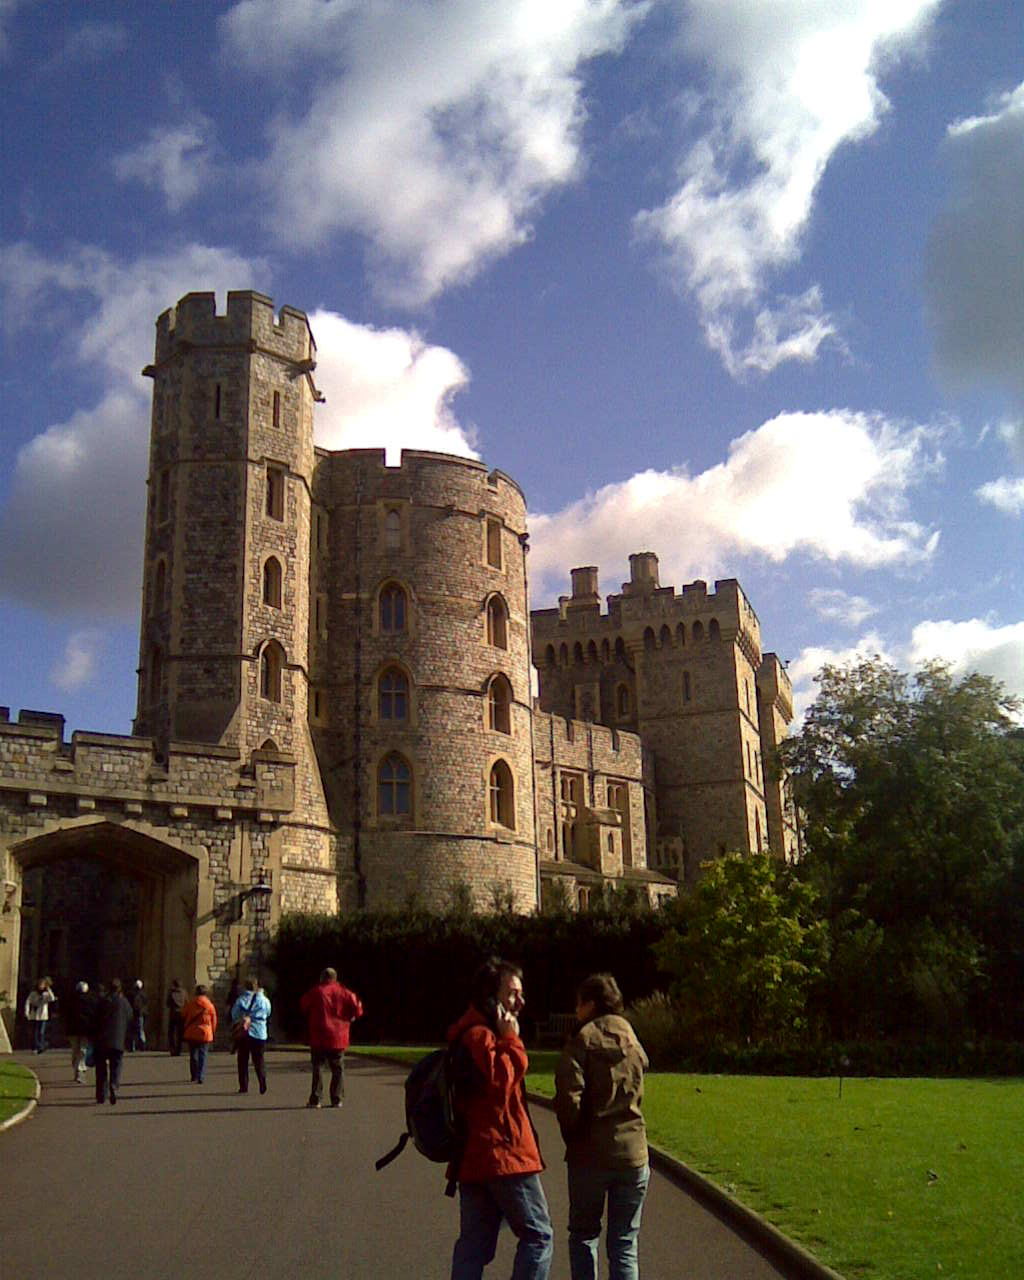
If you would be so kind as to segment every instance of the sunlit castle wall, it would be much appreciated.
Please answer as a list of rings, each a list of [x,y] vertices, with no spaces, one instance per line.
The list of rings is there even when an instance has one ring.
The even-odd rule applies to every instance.
[[[526,513],[523,495],[512,479],[475,461],[440,454],[404,451],[399,466],[387,466],[383,450],[358,450],[316,455],[311,545],[310,720],[334,820],[341,834],[341,908],[398,906],[410,901],[444,907],[465,884],[478,908],[489,905],[496,889],[513,895],[517,909],[532,910],[537,899],[526,568]]]

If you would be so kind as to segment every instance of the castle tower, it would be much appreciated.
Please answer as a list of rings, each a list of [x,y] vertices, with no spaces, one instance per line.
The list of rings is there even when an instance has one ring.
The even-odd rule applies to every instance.
[[[518,910],[533,909],[538,898],[532,758],[532,718],[526,573],[526,514],[523,494],[511,479],[473,460],[405,450],[399,467],[387,467],[383,450],[319,453],[314,483],[313,612],[311,636],[312,728],[341,849],[343,907],[397,905],[416,897],[433,906],[445,906],[458,885],[467,885],[478,908],[489,906],[495,891],[512,891]]]
[[[591,720],[639,734],[655,761],[656,832],[649,832],[654,865],[689,879],[696,875],[700,862],[729,851],[753,852],[765,848],[782,828],[781,814],[774,814],[771,832],[766,804],[757,679],[761,664],[759,622],[736,580],[717,581],[711,594],[702,580],[685,585],[680,594],[659,584],[657,555],[643,551],[630,556],[631,576],[619,595],[609,595],[607,613],[602,614],[594,568],[572,570],[572,596],[561,598],[558,609],[533,611],[534,660],[538,669],[541,710],[563,716]],[[768,734],[773,743],[785,729],[784,698],[773,701],[777,714]]]
[[[315,348],[305,315],[286,306],[275,319],[272,300],[254,292],[230,292],[225,315],[217,316],[214,294],[192,293],[158,318],[155,362],[145,370],[154,383],[136,732],[166,743],[170,738],[235,746],[246,756],[269,740],[281,751],[295,748],[295,726],[305,723],[308,658],[310,488],[312,477]]]

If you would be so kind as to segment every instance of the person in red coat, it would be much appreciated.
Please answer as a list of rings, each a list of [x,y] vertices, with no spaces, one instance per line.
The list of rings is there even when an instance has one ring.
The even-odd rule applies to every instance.
[[[460,1235],[454,1247],[451,1280],[479,1280],[487,1264],[493,1259],[502,1220],[506,1220],[518,1240],[513,1276],[518,1280],[547,1280],[553,1252],[553,1234],[540,1172],[545,1168],[526,1104],[524,1079],[528,1065],[528,1055],[519,1034],[518,1015],[525,1004],[521,969],[494,957],[481,966],[473,980],[471,1005],[448,1031],[448,1042],[458,1041],[469,1050],[477,1075],[477,1085],[463,1097],[460,1108],[465,1127],[465,1144],[459,1159],[450,1167],[447,1175],[460,1183]]]
[[[326,1064],[330,1069],[330,1103],[333,1108],[341,1108],[344,1094],[344,1052],[349,1044],[351,1023],[363,1014],[363,1007],[357,995],[338,982],[336,969],[327,966],[321,973],[319,983],[306,992],[300,1003],[300,1008],[307,1020],[312,1070],[312,1084],[308,1107],[320,1109],[322,1093],[322,1070]]]

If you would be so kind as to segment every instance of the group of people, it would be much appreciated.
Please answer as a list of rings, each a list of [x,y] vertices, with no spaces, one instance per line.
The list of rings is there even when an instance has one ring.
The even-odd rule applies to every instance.
[[[464,1128],[464,1147],[447,1172],[460,1188],[460,1233],[453,1251],[451,1280],[479,1280],[495,1253],[501,1222],[506,1221],[518,1240],[513,1280],[547,1280],[553,1253],[553,1232],[540,1173],[545,1167],[527,1106],[524,1080],[529,1060],[520,1035],[519,1016],[525,1004],[521,969],[505,960],[491,959],[475,974],[469,1008],[448,1031],[448,1043],[464,1045],[472,1059],[477,1081],[458,1101]],[[649,1061],[629,1022],[623,1016],[623,999],[613,976],[595,973],[579,986],[576,999],[577,1030],[564,1049],[556,1071],[556,1114],[566,1146],[569,1200],[569,1255],[572,1280],[596,1280],[601,1223],[607,1206],[607,1249],[611,1280],[634,1280],[638,1275],[638,1236],[649,1176],[648,1150],[642,1109],[643,1077]]]

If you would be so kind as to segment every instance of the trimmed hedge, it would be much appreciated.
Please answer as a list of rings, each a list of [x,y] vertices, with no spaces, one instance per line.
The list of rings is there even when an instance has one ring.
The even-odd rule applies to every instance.
[[[415,911],[328,916],[292,915],[281,918],[269,960],[275,975],[275,1012],[288,1035],[300,1038],[304,1031],[298,1009],[300,997],[328,964],[338,970],[340,980],[358,993],[365,1007],[365,1017],[354,1026],[355,1038],[361,1042],[437,1042],[467,1006],[470,980],[479,962],[494,953],[523,967],[526,1002],[522,1027],[527,1038],[534,1036],[536,1021],[573,1010],[576,986],[591,972],[613,972],[628,1003],[653,991],[659,982],[651,947],[665,926],[656,913],[614,914],[597,911],[568,915],[436,915]]]

